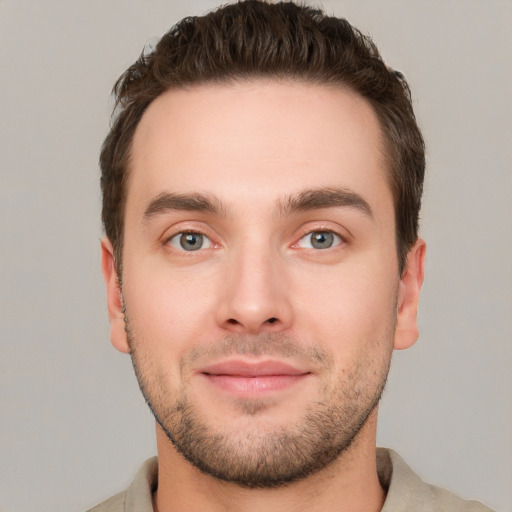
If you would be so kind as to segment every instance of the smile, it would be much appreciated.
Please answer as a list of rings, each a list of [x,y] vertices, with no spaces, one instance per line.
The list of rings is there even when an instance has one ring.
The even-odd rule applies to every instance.
[[[271,392],[280,391],[291,387],[312,375],[312,373],[279,361],[266,361],[254,363],[237,360],[231,360],[212,365],[202,369],[198,373],[206,378],[209,383],[222,390],[239,396],[267,394]]]

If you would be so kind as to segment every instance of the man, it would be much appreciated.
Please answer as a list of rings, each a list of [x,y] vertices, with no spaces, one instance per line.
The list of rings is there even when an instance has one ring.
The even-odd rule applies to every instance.
[[[113,346],[131,356],[139,385],[156,419],[158,458],[145,462],[129,489],[92,510],[160,511],[273,510],[341,511],[490,510],[422,482],[393,451],[376,449],[377,409],[389,368],[392,350],[410,347],[417,339],[416,311],[423,277],[425,244],[417,235],[425,161],[423,140],[415,119],[405,78],[385,66],[372,42],[344,21],[292,3],[271,4],[250,0],[221,8],[204,17],[184,19],[161,39],[156,48],[129,68],[115,86],[118,112],[101,154],[103,213],[106,236],[102,242],[102,258]]]

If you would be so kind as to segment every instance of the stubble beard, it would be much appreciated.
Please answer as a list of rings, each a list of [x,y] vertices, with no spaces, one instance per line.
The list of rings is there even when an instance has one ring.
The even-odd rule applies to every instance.
[[[264,429],[258,429],[258,416],[268,408],[263,400],[240,400],[237,405],[238,413],[254,420],[254,428],[229,432],[219,430],[204,416],[188,394],[186,384],[178,390],[166,389],[165,381],[155,369],[146,354],[140,353],[136,337],[131,329],[125,312],[126,331],[130,342],[132,362],[141,391],[154,417],[178,452],[189,462],[204,473],[226,482],[232,482],[246,488],[274,488],[284,486],[318,472],[331,464],[350,448],[377,406],[385,386],[391,358],[391,348],[383,356],[381,351],[376,351],[379,360],[370,356],[363,361],[358,361],[339,378],[335,385],[323,386],[323,400],[307,404],[303,416],[296,424]],[[266,334],[258,337],[232,336],[221,341],[215,348],[215,355],[241,354],[308,357],[320,361],[328,373],[332,362],[332,357],[319,348],[304,350],[291,338],[278,334]],[[394,326],[377,345],[384,343],[391,347],[390,337],[394,332]],[[207,350],[213,356],[212,349],[203,349],[202,354]],[[197,353],[190,354],[192,360]],[[182,369],[187,365],[182,361]]]

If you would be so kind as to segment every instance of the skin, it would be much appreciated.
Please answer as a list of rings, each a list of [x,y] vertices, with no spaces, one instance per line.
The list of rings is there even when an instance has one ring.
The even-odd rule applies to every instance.
[[[425,245],[421,238],[410,250],[404,272],[399,277],[395,241],[393,201],[389,187],[379,124],[371,107],[358,94],[339,88],[293,82],[254,81],[165,92],[149,106],[135,133],[126,208],[122,295],[109,240],[102,240],[102,263],[107,292],[112,344],[120,351],[133,354],[146,387],[161,412],[179,396],[186,396],[208,426],[251,453],[278,432],[303,424],[305,415],[321,403],[339,407],[355,405],[370,414],[351,443],[335,460],[303,479],[272,489],[251,489],[210,476],[185,461],[158,424],[159,486],[153,503],[159,511],[346,510],[379,511],[386,496],[377,479],[375,456],[377,408],[372,405],[385,381],[392,350],[410,347],[417,339],[416,311],[423,276]],[[204,367],[233,357],[251,363],[272,359],[291,364],[307,375],[282,388],[233,391],[220,387],[200,372]],[[162,194],[188,195],[200,193],[213,200],[216,210],[181,205],[179,209],[162,207]],[[201,250],[186,252],[180,245],[182,231],[201,233],[209,240]],[[333,245],[322,250],[311,246],[311,232],[334,233]],[[321,191],[322,207],[304,203],[301,208],[293,208],[306,191]],[[344,193],[345,201],[325,202],[325,190]],[[287,351],[271,340],[283,340],[293,348]],[[123,297],[132,341],[126,333]],[[243,346],[247,349],[243,355],[234,353]],[[346,197],[362,199],[357,205]]]

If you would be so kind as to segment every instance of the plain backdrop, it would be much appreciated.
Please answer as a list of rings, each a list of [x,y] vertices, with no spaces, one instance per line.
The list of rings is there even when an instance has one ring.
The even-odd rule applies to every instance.
[[[142,461],[155,453],[153,420],[140,395],[128,357],[117,353],[110,345],[103,285],[100,274],[99,241],[101,234],[98,153],[109,124],[111,86],[120,73],[136,59],[145,44],[152,44],[184,15],[205,13],[216,1],[114,1],[0,0],[0,205],[1,253],[0,276],[0,394],[0,512],[82,511],[126,487]],[[420,232],[428,244],[426,280],[419,311],[421,338],[413,348],[395,355],[380,414],[379,444],[397,449],[423,478],[503,511],[512,511],[512,59],[512,2],[508,0],[324,0],[325,10],[345,17],[374,38],[387,62],[404,73],[412,86],[417,115],[428,145],[428,172]]]

